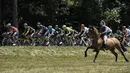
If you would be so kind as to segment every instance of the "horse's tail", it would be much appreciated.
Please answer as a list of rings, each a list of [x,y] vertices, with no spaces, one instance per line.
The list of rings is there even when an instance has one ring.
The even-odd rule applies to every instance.
[[[124,52],[128,51],[127,50],[127,49],[121,42],[121,47]]]

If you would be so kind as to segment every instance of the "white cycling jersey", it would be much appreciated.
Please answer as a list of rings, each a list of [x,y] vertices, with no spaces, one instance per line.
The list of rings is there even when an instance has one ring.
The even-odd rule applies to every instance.
[[[88,33],[89,32],[89,28],[85,27],[81,29],[81,32],[83,32],[82,35],[84,35]]]
[[[127,31],[128,36],[130,36],[130,29],[126,28],[126,33]]]

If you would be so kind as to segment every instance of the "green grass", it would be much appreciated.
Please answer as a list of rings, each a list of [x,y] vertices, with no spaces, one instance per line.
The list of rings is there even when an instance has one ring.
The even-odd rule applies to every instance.
[[[118,51],[117,51],[119,54],[118,62],[113,61],[115,60],[115,59],[113,55],[108,51],[105,52],[101,51],[95,63],[92,62],[94,57],[95,53],[92,52],[92,50],[89,50],[88,53],[88,57],[86,58],[84,58],[84,52],[86,48],[84,47],[51,47],[35,46],[37,47],[31,46],[20,46],[18,47],[0,47],[0,73],[130,73],[130,63],[125,62],[124,58],[121,55]],[[130,53],[126,52],[125,54],[128,59],[130,60]]]

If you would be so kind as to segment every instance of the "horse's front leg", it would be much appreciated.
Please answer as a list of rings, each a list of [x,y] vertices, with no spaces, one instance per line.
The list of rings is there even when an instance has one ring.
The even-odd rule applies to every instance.
[[[91,46],[87,47],[87,49],[85,51],[85,57],[87,57],[87,53],[88,49],[92,48],[92,46]]]
[[[99,53],[99,49],[98,51],[97,49],[95,57],[93,61],[94,63]]]

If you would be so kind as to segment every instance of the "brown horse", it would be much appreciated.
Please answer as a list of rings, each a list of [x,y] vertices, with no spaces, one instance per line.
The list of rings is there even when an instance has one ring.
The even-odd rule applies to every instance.
[[[89,48],[90,50],[90,48],[95,50],[96,52],[96,53],[95,57],[93,61],[94,63],[98,55],[100,50],[103,50],[102,46],[103,42],[103,40],[101,39],[99,31],[98,32],[97,28],[93,27],[91,29],[90,27],[89,34],[92,38],[93,38],[92,43],[93,44],[88,47],[87,48],[85,51],[85,57],[87,57],[87,52]],[[119,40],[115,38],[108,38],[106,42],[106,46],[105,50],[110,50],[112,54],[114,54],[116,58],[115,61],[117,62],[118,55],[115,51],[116,48],[118,51],[120,51],[126,62],[130,62],[129,61],[125,56],[124,53],[123,49],[122,51],[123,46],[121,46],[121,44]]]

